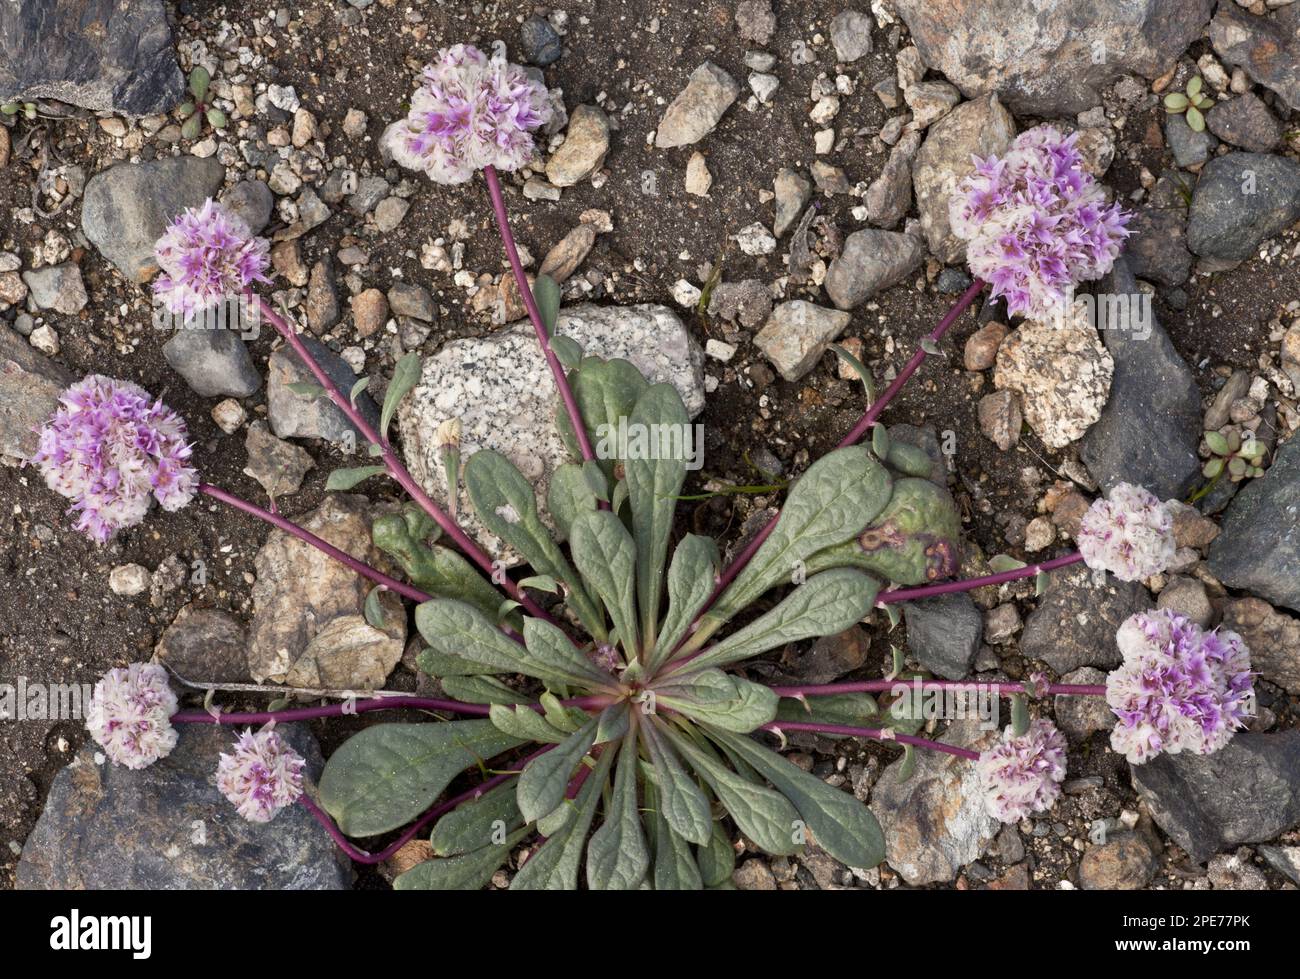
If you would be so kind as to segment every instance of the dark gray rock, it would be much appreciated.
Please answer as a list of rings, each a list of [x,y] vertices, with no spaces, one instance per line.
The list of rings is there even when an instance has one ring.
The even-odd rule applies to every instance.
[[[1208,159],[1216,143],[1214,136],[1205,130],[1198,132],[1189,127],[1184,114],[1167,114],[1165,126],[1166,142],[1178,166],[1188,168],[1203,165]]]
[[[1193,261],[1193,257],[1186,247],[1186,213],[1184,209],[1169,207],[1147,207],[1137,211],[1128,226],[1133,235],[1125,241],[1124,253],[1134,276],[1168,286],[1180,286],[1190,277]]]
[[[996,90],[1005,103],[1019,113],[1047,116],[1076,114],[1101,103],[1100,92],[1119,76],[1133,74],[1156,78],[1201,34],[1213,7],[1213,0],[1130,0],[1124,3],[1098,3],[1094,0],[1061,0],[1048,6],[1036,0],[983,0],[977,3],[937,3],[932,0],[895,0],[894,6],[907,25],[926,65],[940,71],[970,99]]]
[[[866,13],[855,10],[846,10],[837,15],[831,22],[830,29],[831,39],[838,61],[845,64],[854,62],[871,52],[873,47],[871,34],[872,26],[872,18]]]
[[[387,298],[391,312],[396,316],[410,317],[427,323],[436,321],[438,313],[435,301],[427,289],[414,283],[397,282],[388,290]]]
[[[1082,741],[1099,731],[1108,730],[1114,726],[1116,719],[1103,697],[1091,696],[1057,695],[1054,699],[1054,713],[1058,727],[1072,740]],[[1067,684],[1100,685],[1105,684],[1106,674],[1094,668],[1084,667],[1061,676],[1061,682]]]
[[[708,311],[710,316],[721,318],[729,322],[737,322],[746,328],[753,329],[764,323],[771,314],[773,307],[771,290],[765,282],[755,279],[748,279],[737,282],[726,282],[717,284],[711,293]]]
[[[220,202],[227,210],[239,217],[247,224],[252,234],[256,235],[262,232],[270,221],[274,205],[274,197],[267,184],[259,180],[242,180],[221,195]]]
[[[1280,873],[1285,875],[1293,882],[1300,885],[1300,846],[1288,846],[1284,847],[1268,846],[1259,846],[1258,851],[1271,866]]]
[[[1113,835],[1105,843],[1090,846],[1081,859],[1079,866],[1079,883],[1084,890],[1137,890],[1145,888],[1150,882],[1156,870],[1156,854],[1145,836],[1137,831]]]
[[[235,683],[248,682],[250,678],[247,660],[247,635],[243,624],[230,613],[218,608],[201,608],[191,604],[183,607],[163,633],[154,651],[154,658],[186,680],[203,683]]]
[[[0,6],[0,102],[49,98],[97,111],[106,110],[132,117],[166,112],[181,100],[185,83],[176,61],[172,37],[162,0],[13,0]]]
[[[352,872],[332,842],[303,805],[291,805],[268,824],[245,821],[215,787],[214,774],[220,753],[228,750],[234,738],[228,726],[184,725],[177,746],[169,756],[138,772],[108,763],[95,764],[96,745],[89,744],[53,780],[43,813],[25,844],[16,871],[15,888],[22,890],[68,889],[229,890],[344,890],[350,888]],[[282,725],[277,730],[307,759],[306,780],[315,782],[323,763],[315,738],[301,725]]]
[[[69,372],[34,349],[22,336],[0,323],[0,455],[27,459],[37,450],[37,431],[57,408],[59,395],[75,380]]]
[[[1195,188],[1189,214],[1188,239],[1190,250],[1202,257],[1239,262],[1251,257],[1261,242],[1285,229],[1300,217],[1300,163],[1282,157],[1255,153],[1234,152],[1218,157],[1206,165]]]
[[[1027,618],[1020,640],[1020,651],[1025,658],[1045,662],[1059,676],[1087,666],[1112,668],[1122,661],[1115,643],[1115,635],[1120,625],[1132,615],[1151,608],[1150,596],[1139,582],[1122,582],[1107,573],[1103,579],[1081,563],[1052,573],[1038,607]]]
[[[1209,567],[1213,574],[1229,587],[1247,590],[1274,603],[1300,612],[1300,438],[1293,437],[1280,447],[1272,465],[1263,476],[1250,481],[1240,490],[1224,514],[1221,533],[1210,548]]]
[[[520,37],[523,56],[528,63],[541,67],[546,67],[559,60],[563,53],[563,45],[560,37],[550,23],[543,17],[534,15],[525,20],[520,29]]]
[[[827,294],[838,308],[846,310],[853,309],[880,291],[898,282],[920,266],[925,251],[920,240],[908,234],[874,229],[864,229],[849,235],[839,256],[831,262],[824,284]]]
[[[1091,473],[1106,490],[1121,481],[1145,486],[1162,499],[1182,498],[1198,478],[1200,463],[1197,453],[1201,431],[1200,394],[1191,368],[1184,362],[1158,321],[1149,301],[1145,307],[1146,317],[1141,329],[1110,312],[1109,304],[1098,301],[1098,324],[1103,341],[1115,364],[1109,397],[1099,420],[1089,428],[1082,442],[1082,458]],[[1128,308],[1138,308],[1139,293],[1128,263],[1122,256],[1098,288],[1098,295],[1129,297]]]
[[[1244,843],[1268,841],[1300,823],[1300,729],[1271,734],[1240,733],[1216,753],[1204,756],[1182,753],[1175,755],[1162,754],[1143,765],[1130,765],[1133,783],[1156,823],[1199,864],[1223,850]]]
[[[966,678],[980,647],[983,633],[983,617],[968,593],[956,593],[904,604],[908,646],[924,668],[943,678],[957,680]]]
[[[291,391],[288,385],[300,382],[317,383],[316,379],[299,359],[294,351],[286,346],[274,352],[268,362],[268,414],[272,431],[280,438],[304,437],[319,438],[338,443],[353,440],[359,449],[365,449],[360,435],[339,408],[325,397],[309,398]],[[342,358],[321,343],[309,337],[301,337],[304,345],[339,389],[346,394],[351,391],[358,377]],[[377,429],[379,422],[379,410],[369,395],[363,392],[356,400],[357,408],[370,424]]]
[[[147,163],[122,163],[96,174],[87,182],[82,209],[82,227],[87,239],[131,282],[145,281],[155,271],[154,246],[172,220],[185,209],[199,206],[219,191],[224,178],[224,167],[214,158],[202,159],[188,155]]]
[[[163,345],[163,352],[167,361],[196,393],[204,397],[248,397],[261,387],[261,379],[243,340],[236,332],[226,329],[181,328]]]
[[[1206,115],[1206,123],[1209,129],[1223,141],[1251,152],[1267,153],[1275,148],[1281,136],[1280,124],[1260,99],[1252,93],[1248,92],[1234,98],[1215,104]]]
[[[1229,65],[1241,67],[1249,77],[1274,91],[1293,109],[1300,109],[1300,8],[1293,4],[1275,11],[1266,16],[1257,16],[1232,3],[1221,3],[1209,29],[1209,36],[1216,52]]]

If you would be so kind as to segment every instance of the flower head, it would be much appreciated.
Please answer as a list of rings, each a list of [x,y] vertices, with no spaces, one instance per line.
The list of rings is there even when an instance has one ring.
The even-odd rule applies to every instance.
[[[1006,729],[1000,742],[982,753],[976,765],[988,812],[1003,822],[1014,822],[1033,813],[1050,809],[1059,796],[1066,771],[1065,761],[1066,745],[1063,737],[1050,721],[1035,718],[1024,735],[1014,736],[1010,727]]]
[[[1022,133],[1004,157],[975,158],[976,170],[960,183],[948,206],[953,233],[968,241],[967,258],[972,273],[990,283],[993,297],[1005,297],[1010,314],[1042,318],[1062,312],[1079,282],[1097,279],[1109,271],[1120,250],[1129,216],[1118,204],[1105,204],[1103,190],[1084,169],[1074,133],[1066,137],[1045,124]]]
[[[1077,541],[1080,552],[1089,568],[1111,572],[1122,581],[1135,581],[1163,572],[1173,561],[1175,554],[1172,517],[1167,506],[1145,488],[1120,482],[1112,488],[1106,498],[1095,500],[1082,519]]]
[[[413,96],[408,116],[385,133],[385,142],[397,163],[411,169],[423,171],[438,183],[455,184],[469,180],[475,171],[490,165],[507,172],[519,169],[533,156],[532,131],[545,124],[553,114],[546,88],[527,76],[523,68],[489,56],[470,44],[441,49],[438,59],[423,70],[423,83]]]
[[[69,387],[60,397],[60,406],[40,433],[38,450],[31,461],[38,465],[49,488],[74,501],[70,511],[82,514],[75,527],[102,544],[120,529],[140,523],[154,498],[169,512],[188,504],[197,490],[197,474],[189,464],[191,452],[183,419],[135,384],[93,374]]]
[[[177,735],[169,719],[177,711],[177,701],[169,686],[165,669],[157,664],[132,664],[127,667],[110,670],[96,685],[86,713],[86,726],[93,739],[102,746],[108,758],[131,769],[141,769],[170,753],[177,743]]]
[[[270,821],[280,810],[296,801],[302,795],[305,760],[282,739],[270,722],[255,734],[250,728],[239,734],[231,754],[221,754],[217,771],[217,787],[246,820],[262,823]]]
[[[1111,746],[1136,765],[1161,752],[1209,754],[1224,746],[1253,710],[1253,691],[1248,648],[1237,633],[1220,630],[1206,632],[1189,619],[1168,609],[1132,615],[1119,629],[1116,638],[1124,663],[1107,677],[1107,701],[1119,721],[1111,734]]]
[[[155,255],[163,274],[153,284],[154,293],[170,312],[188,319],[228,297],[237,297],[254,282],[267,282],[268,249],[265,239],[252,236],[245,222],[209,199],[199,208],[186,210],[177,217],[155,246]]]

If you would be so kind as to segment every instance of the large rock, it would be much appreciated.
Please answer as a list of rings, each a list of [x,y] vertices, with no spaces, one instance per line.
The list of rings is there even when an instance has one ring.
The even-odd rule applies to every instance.
[[[1215,104],[1206,115],[1206,124],[1215,135],[1226,142],[1251,152],[1264,153],[1270,152],[1277,146],[1281,133],[1280,125],[1261,99],[1252,93],[1248,92],[1237,97]]]
[[[838,308],[848,310],[855,308],[877,293],[897,283],[919,267],[924,256],[924,249],[919,239],[907,234],[875,229],[862,229],[848,236],[840,255],[831,262],[824,284],[827,294]]]
[[[1200,466],[1197,450],[1201,434],[1200,394],[1192,369],[1184,362],[1156,318],[1148,296],[1143,303],[1127,262],[1122,257],[1099,287],[1098,296],[1128,298],[1113,310],[1107,302],[1097,302],[1100,333],[1115,364],[1109,398],[1100,418],[1083,439],[1081,457],[1092,474],[1107,491],[1120,481],[1143,485],[1162,499],[1182,498],[1198,478]],[[1141,328],[1134,322],[1133,310],[1143,309]]]
[[[923,230],[932,253],[945,264],[961,264],[965,255],[965,242],[952,234],[949,218],[949,201],[959,181],[974,171],[973,157],[1006,153],[1016,135],[1015,121],[994,94],[958,106],[931,127],[912,164],[913,189]]]
[[[946,679],[957,680],[966,678],[980,647],[983,636],[983,617],[968,593],[956,593],[904,604],[904,613],[908,646],[926,670]]]
[[[1048,4],[1035,0],[895,0],[894,6],[906,23],[926,64],[939,70],[969,98],[996,91],[1016,112],[1043,116],[1072,115],[1101,103],[1100,91],[1121,75],[1137,74],[1152,79],[1164,73],[1204,28],[1213,7],[1213,0],[1131,0],[1103,3],[1092,0],[1061,0]]]
[[[177,371],[197,394],[204,397],[249,397],[261,387],[261,380],[243,339],[236,333],[228,329],[180,328],[163,346],[163,353],[170,366]]]
[[[1227,602],[1223,610],[1222,628],[1239,633],[1250,650],[1251,668],[1264,679],[1276,684],[1293,694],[1300,694],[1300,619],[1277,612],[1266,602],[1253,596]]]
[[[224,180],[224,167],[214,158],[203,159],[187,155],[148,163],[121,163],[97,174],[87,182],[82,209],[82,228],[88,240],[131,282],[146,281],[155,271],[154,246],[172,220],[185,209],[200,206],[208,197],[215,197]]]
[[[1239,733],[1220,751],[1203,756],[1181,753],[1174,755],[1162,754],[1144,764],[1130,766],[1134,784],[1156,823],[1199,864],[1218,852],[1241,844],[1270,840],[1300,823],[1300,729],[1271,734]]]
[[[169,756],[138,772],[103,761],[96,745],[90,743],[54,779],[42,814],[25,844],[16,872],[15,888],[25,890],[346,890],[353,874],[335,846],[303,805],[291,805],[269,823],[247,822],[215,788],[214,775],[220,752],[229,751],[234,735],[229,727],[195,724],[182,726],[178,744]],[[280,725],[277,729],[306,760],[305,780],[315,782],[323,764],[316,740],[304,726]]]
[[[1025,419],[1049,448],[1060,449],[1079,438],[1100,418],[1110,390],[1114,363],[1089,319],[1079,313],[1057,322],[1028,320],[1004,339],[997,354],[994,383],[999,390],[1009,390],[1019,395]]]
[[[1254,80],[1273,90],[1293,109],[1300,109],[1300,8],[1293,3],[1266,16],[1257,16],[1232,3],[1221,3],[1209,28],[1210,40],[1219,56],[1230,65],[1239,66]]]
[[[712,131],[739,94],[741,88],[728,73],[711,62],[705,61],[691,75],[687,85],[668,107],[656,131],[655,147],[667,148],[693,144]]]
[[[1186,247],[1187,218],[1184,209],[1168,207],[1148,206],[1137,210],[1127,228],[1132,233],[1125,243],[1124,255],[1134,276],[1153,281],[1169,287],[1182,285],[1191,275],[1193,257]]]
[[[178,103],[184,93],[184,80],[178,66],[164,4],[159,0],[11,0],[0,7],[0,102],[49,98],[90,109],[135,116],[164,113]]]
[[[1103,578],[1080,563],[1052,572],[1038,607],[1028,616],[1020,640],[1020,651],[1026,659],[1044,661],[1059,676],[1086,666],[1109,668],[1119,665],[1122,658],[1114,640],[1119,627],[1131,615],[1151,608],[1151,599],[1145,588],[1138,582],[1122,582],[1107,573]]]
[[[447,501],[436,437],[437,426],[452,417],[460,418],[462,459],[485,447],[508,457],[535,486],[542,514],[550,475],[558,465],[571,460],[553,424],[559,401],[553,379],[538,346],[533,327],[524,320],[487,336],[453,341],[425,360],[420,382],[398,409],[398,421],[406,463],[418,483],[442,506]],[[651,382],[670,382],[678,389],[692,418],[704,407],[703,352],[673,311],[658,305],[619,307],[585,304],[562,309],[554,330],[575,340],[589,356],[629,359]],[[498,538],[487,533],[473,514],[473,507],[462,487],[459,511],[462,526],[495,556],[516,559]]]
[[[89,298],[83,282],[79,266],[74,262],[66,262],[61,264],[23,272],[23,280],[29,288],[31,300],[42,310],[49,310],[66,315],[76,315],[87,305]]]
[[[1254,153],[1234,152],[1216,158],[1206,165],[1194,190],[1188,221],[1188,241],[1191,251],[1203,257],[1228,261],[1241,261],[1251,257],[1260,243],[1284,230],[1300,217],[1300,163],[1283,157]]]
[[[775,307],[764,326],[754,337],[754,343],[768,358],[786,381],[798,380],[810,372],[830,345],[850,322],[851,313],[828,309],[803,300],[790,300]]]
[[[275,351],[269,359],[267,388],[268,416],[272,431],[279,438],[319,438],[346,445],[353,440],[356,448],[365,449],[360,434],[340,409],[326,397],[307,397],[292,390],[291,385],[301,383],[317,385],[317,379],[291,348],[284,346]],[[340,356],[318,341],[304,335],[303,344],[341,392],[349,394],[359,378]],[[361,415],[375,428],[379,426],[380,412],[368,393],[362,392],[354,402]]]
[[[249,680],[246,649],[247,637],[243,624],[230,613],[218,608],[203,608],[190,604],[183,607],[172,622],[164,631],[154,651],[155,660],[163,664],[185,680],[212,683],[241,683]]]
[[[36,432],[57,409],[59,395],[75,380],[70,373],[38,352],[22,336],[0,322],[0,455],[25,459],[36,453],[38,440]]]
[[[1001,823],[987,812],[975,765],[966,759],[935,751],[918,750],[915,755],[916,766],[910,779],[899,780],[902,758],[887,767],[873,789],[870,806],[881,825],[886,843],[886,861],[912,886],[952,881],[962,867],[980,858],[1001,829]],[[938,741],[978,751],[989,748],[998,738],[997,730],[982,731],[978,719],[954,721]]]
[[[1293,437],[1280,447],[1272,465],[1263,476],[1248,482],[1224,513],[1221,533],[1209,550],[1209,567],[1213,574],[1230,587],[1246,590],[1294,611],[1300,611],[1300,438]]]
[[[255,611],[249,631],[248,666],[256,682],[274,681],[296,686],[358,690],[379,689],[402,656],[406,631],[406,617],[397,596],[387,591],[379,599],[386,613],[386,630],[376,629],[365,622],[364,604],[372,583],[315,548],[277,529],[272,531],[254,560],[257,578],[252,590]],[[383,557],[371,540],[371,511],[365,496],[331,493],[317,509],[295,520],[300,526],[374,568],[387,566]]]

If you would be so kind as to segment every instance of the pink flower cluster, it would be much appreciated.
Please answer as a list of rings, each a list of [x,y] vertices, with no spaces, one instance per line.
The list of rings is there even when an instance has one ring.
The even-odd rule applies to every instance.
[[[1034,813],[1050,809],[1059,796],[1066,771],[1066,744],[1060,732],[1046,719],[1034,719],[1024,735],[1014,736],[1009,726],[999,743],[981,754],[976,766],[988,812],[1003,822],[1015,822]]]
[[[68,388],[60,397],[60,406],[40,433],[38,450],[31,461],[38,465],[49,488],[74,502],[69,511],[81,513],[76,528],[102,544],[119,530],[140,523],[154,499],[165,509],[173,512],[189,503],[197,490],[197,474],[189,464],[191,452],[182,418],[135,384],[93,374]]]
[[[265,274],[268,264],[268,247],[265,239],[253,237],[244,221],[208,199],[200,208],[187,210],[177,217],[155,246],[155,255],[163,274],[153,284],[154,293],[170,312],[188,319],[225,299],[238,297],[254,282],[270,282]]]
[[[1142,764],[1160,752],[1210,754],[1225,745],[1253,711],[1253,690],[1248,649],[1238,634],[1228,631],[1206,632],[1189,619],[1167,609],[1133,615],[1119,628],[1116,639],[1124,660],[1107,678],[1107,701],[1119,721],[1111,736],[1111,746],[1134,764]]]
[[[528,77],[523,68],[497,58],[490,58],[474,46],[461,44],[440,51],[438,60],[424,69],[422,86],[414,93],[406,119],[389,127],[383,140],[397,163],[410,169],[426,172],[434,181],[453,185],[469,180],[476,171],[490,165],[501,170],[516,171],[530,160],[534,148],[531,132],[548,122],[552,111],[547,88]]]
[[[1145,488],[1120,482],[1112,488],[1106,498],[1095,500],[1082,519],[1077,541],[1080,553],[1088,567],[1111,572],[1122,581],[1140,580],[1162,572],[1172,563],[1176,551],[1172,518],[1167,506]]]
[[[232,754],[221,754],[217,772],[217,787],[246,820],[262,823],[270,821],[280,810],[296,801],[302,795],[305,760],[282,739],[271,722],[255,733],[250,728],[238,735]]]
[[[127,667],[110,670],[96,685],[86,713],[86,726],[93,739],[102,746],[109,759],[130,769],[141,769],[167,755],[176,746],[177,734],[169,720],[177,709],[177,699],[169,687],[165,668],[154,664],[132,664]]]
[[[1078,283],[1102,277],[1112,266],[1129,231],[1125,227],[1130,216],[1117,204],[1106,205],[1102,189],[1084,169],[1074,133],[1066,137],[1045,124],[1022,133],[1005,156],[975,159],[976,170],[960,183],[949,204],[952,231],[967,242],[967,260],[972,273],[990,284],[993,297],[1004,297],[1010,314],[1042,319],[1064,314]]]

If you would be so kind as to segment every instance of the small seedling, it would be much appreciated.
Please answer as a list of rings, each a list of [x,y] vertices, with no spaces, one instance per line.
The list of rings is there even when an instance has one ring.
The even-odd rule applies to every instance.
[[[1203,113],[1215,104],[1213,99],[1202,93],[1203,79],[1198,75],[1189,80],[1185,92],[1172,92],[1165,96],[1164,103],[1166,112],[1172,114],[1185,113],[1188,126],[1195,132],[1203,132],[1206,126]]]
[[[200,65],[191,70],[188,84],[192,99],[184,103],[178,111],[183,120],[181,131],[182,138],[194,140],[201,133],[204,119],[216,130],[224,130],[228,122],[224,112],[209,103],[210,73]]]

